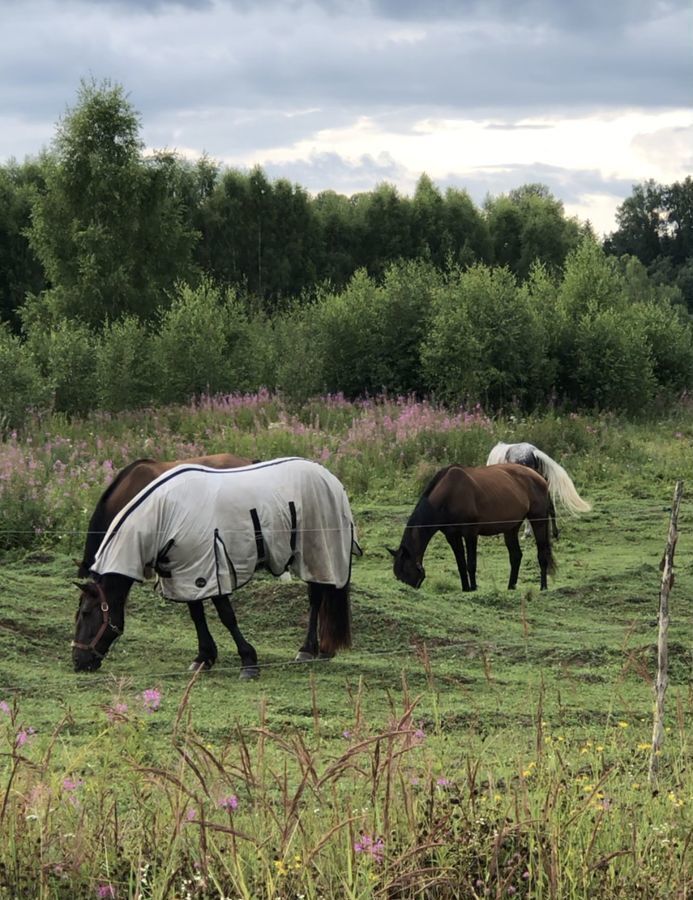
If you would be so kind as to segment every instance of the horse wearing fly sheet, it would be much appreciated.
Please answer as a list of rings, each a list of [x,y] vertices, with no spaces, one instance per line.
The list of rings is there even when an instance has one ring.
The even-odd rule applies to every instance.
[[[90,518],[81,562],[76,560],[79,578],[88,578],[96,554],[111,523],[118,513],[145,487],[162,474],[182,464],[197,464],[217,469],[247,466],[259,461],[236,456],[228,453],[219,453],[188,458],[181,460],[157,460],[149,458],[139,458],[119,471],[100,497]],[[206,623],[204,607],[201,601],[195,601],[188,604],[188,610],[198,632],[207,636],[203,639],[211,646],[213,641]],[[199,662],[195,661],[189,666],[192,671]]]
[[[490,450],[486,466],[502,463],[514,463],[526,466],[538,472],[547,481],[550,497],[549,514],[552,524],[553,539],[558,539],[559,533],[557,526],[555,504],[559,503],[572,515],[590,511],[592,506],[580,497],[571,478],[563,467],[549,456],[531,443],[524,442],[509,444],[500,441]]]
[[[348,499],[339,480],[318,463],[298,458],[285,458],[240,468],[218,470],[196,465],[183,465],[166,472],[141,491],[112,522],[91,567],[95,580],[82,585],[72,657],[76,670],[95,670],[124,626],[124,604],[133,581],[142,581],[146,567],[152,566],[159,575],[159,589],[165,598],[192,604],[211,598],[235,641],[242,664],[242,677],[254,677],[258,672],[256,651],[241,633],[228,597],[250,580],[259,567],[278,577],[288,569],[307,583],[311,610],[307,636],[297,658],[301,660],[333,655],[340,648],[351,645],[349,592],[352,553],[360,554]],[[197,665],[212,665],[217,649],[197,621],[199,645]]]

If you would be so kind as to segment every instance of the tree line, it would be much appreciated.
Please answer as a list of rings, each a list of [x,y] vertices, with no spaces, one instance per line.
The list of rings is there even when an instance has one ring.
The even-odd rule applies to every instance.
[[[387,184],[349,198],[328,190],[314,196],[282,179],[270,181],[259,167],[247,172],[224,170],[206,157],[192,164],[168,152],[144,155],[139,118],[119,84],[83,82],[76,103],[59,122],[52,146],[35,159],[0,166],[0,370],[0,379],[11,388],[0,400],[0,425],[16,427],[29,405],[71,413],[183,400],[198,392],[275,388],[299,400],[320,391],[431,393],[448,402],[480,401],[492,408],[513,403],[528,409],[551,402],[635,411],[691,386],[693,183],[638,186],[618,211],[618,230],[601,246],[588,227],[565,215],[562,204],[542,185],[526,185],[476,207],[465,190],[440,190],[423,174],[411,199]]]

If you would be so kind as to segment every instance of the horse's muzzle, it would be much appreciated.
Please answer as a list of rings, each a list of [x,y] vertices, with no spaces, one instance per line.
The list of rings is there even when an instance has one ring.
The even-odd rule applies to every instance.
[[[73,667],[75,672],[94,672],[100,668],[102,661],[101,657],[89,651],[73,650],[72,656],[73,662]]]

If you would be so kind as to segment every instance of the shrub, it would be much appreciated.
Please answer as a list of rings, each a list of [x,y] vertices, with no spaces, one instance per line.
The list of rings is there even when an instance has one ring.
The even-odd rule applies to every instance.
[[[21,427],[25,421],[31,407],[47,405],[49,397],[49,392],[29,349],[19,338],[11,334],[6,323],[0,323],[0,383],[2,387],[0,394],[0,432]]]
[[[137,318],[129,316],[106,325],[97,349],[96,360],[96,381],[99,408],[111,411],[118,411],[140,407],[150,401],[153,394],[152,375],[154,367],[148,330]]]

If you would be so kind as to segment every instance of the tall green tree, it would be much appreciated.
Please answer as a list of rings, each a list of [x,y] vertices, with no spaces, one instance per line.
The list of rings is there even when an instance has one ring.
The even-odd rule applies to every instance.
[[[40,161],[27,161],[21,165],[12,160],[0,168],[0,321],[7,321],[15,332],[19,330],[20,322],[18,312],[28,293],[41,291],[45,285],[43,269],[25,234],[31,223],[32,198],[43,182],[43,171]]]
[[[662,253],[662,239],[666,225],[666,215],[663,203],[663,187],[652,180],[633,186],[632,194],[618,207],[616,214],[617,230],[605,241],[605,249],[610,253],[618,256],[625,255],[633,255],[649,267]]]
[[[492,244],[495,263],[508,266],[521,280],[527,277],[534,263],[539,262],[554,270],[562,266],[568,253],[576,247],[582,237],[582,232],[576,220],[565,216],[563,204],[553,196],[545,186],[540,184],[528,184],[486,202],[485,211]]]
[[[60,313],[93,324],[131,313],[148,318],[164,300],[168,289],[179,279],[190,275],[194,234],[183,222],[180,199],[171,188],[175,169],[168,154],[143,159],[139,117],[119,84],[82,82],[76,103],[60,121],[47,166],[46,184],[35,200],[32,227],[30,233],[31,244],[44,267],[51,288],[43,299],[55,306]]]

